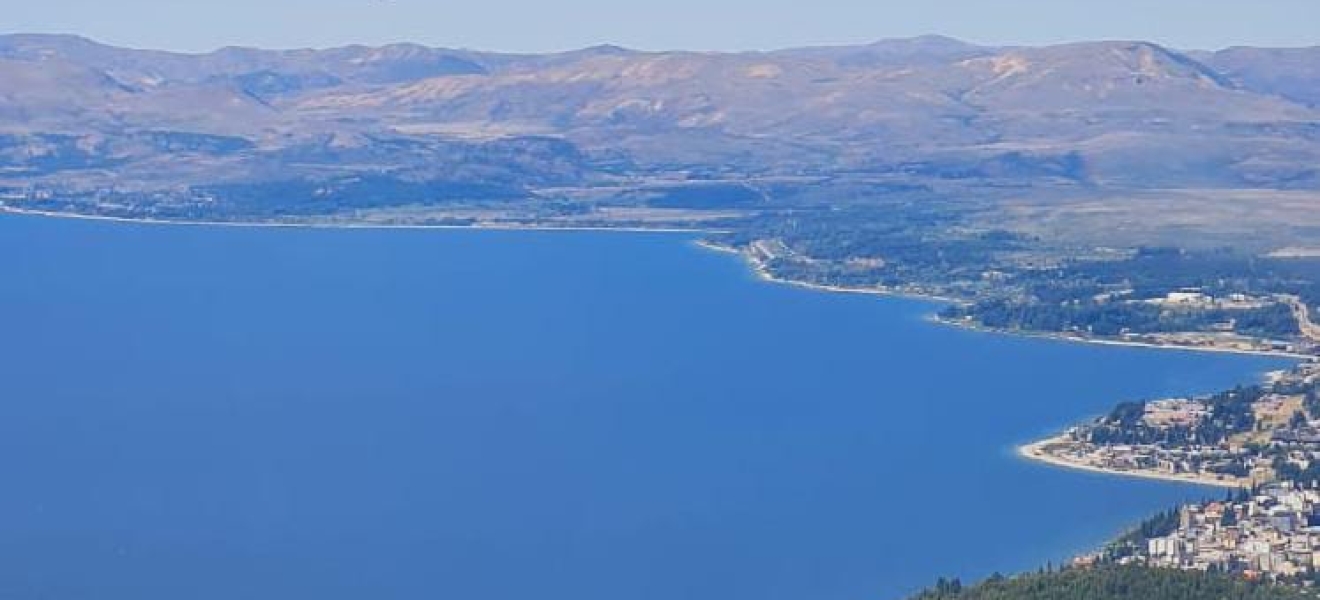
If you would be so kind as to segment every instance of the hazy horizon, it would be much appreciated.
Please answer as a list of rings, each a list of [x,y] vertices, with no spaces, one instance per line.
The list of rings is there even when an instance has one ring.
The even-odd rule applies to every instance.
[[[1137,0],[1106,2],[1046,2],[1038,0],[1012,0],[991,6],[966,0],[931,0],[915,7],[825,0],[809,9],[784,1],[733,0],[714,6],[694,0],[675,0],[667,4],[625,7],[599,0],[567,0],[551,6],[518,0],[491,0],[478,5],[440,6],[418,0],[290,0],[276,4],[247,0],[205,5],[143,0],[127,0],[110,5],[86,0],[58,0],[13,11],[3,33],[41,33],[78,35],[116,46],[188,52],[206,52],[230,46],[288,49],[405,43],[510,53],[555,52],[608,44],[640,50],[749,51],[802,47],[864,44],[880,40],[938,35],[986,46],[1034,46],[1097,40],[1143,40],[1182,50],[1215,50],[1234,46],[1301,47],[1320,45],[1320,34],[1310,25],[1320,21],[1320,4],[1303,0],[1274,0],[1250,4],[1207,5],[1193,0],[1170,0],[1153,7]]]
[[[417,45],[430,48],[497,54],[552,54],[578,51],[601,47],[613,47],[639,52],[750,53],[822,48],[861,46],[887,42],[917,40],[923,38],[943,38],[975,46],[994,49],[1042,47],[1075,44],[1115,42],[1134,42],[1151,43],[1177,51],[1216,51],[1241,47],[1279,49],[1300,49],[1320,47],[1320,44],[1287,46],[1282,45],[1240,44],[1217,47],[1183,47],[1143,38],[1099,38],[1068,40],[1035,44],[996,44],[979,42],[942,33],[930,33],[901,36],[880,37],[876,39],[834,43],[805,44],[749,49],[666,48],[644,48],[606,41],[576,46],[543,50],[513,50],[491,47],[478,47],[424,42],[412,39],[385,40],[374,42],[349,42],[331,45],[276,45],[230,44],[202,49],[183,49],[121,43],[96,36],[73,31],[34,31],[0,30],[0,36],[73,36],[108,46],[136,50],[163,52],[190,55],[203,55],[231,48],[279,51],[324,50],[357,46],[366,47],[382,47],[394,45]]]

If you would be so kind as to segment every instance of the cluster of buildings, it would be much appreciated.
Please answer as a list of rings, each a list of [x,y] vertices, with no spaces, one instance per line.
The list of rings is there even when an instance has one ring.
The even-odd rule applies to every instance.
[[[1092,298],[1097,304],[1120,303],[1130,304],[1138,303],[1156,306],[1170,312],[1202,312],[1217,311],[1221,319],[1192,330],[1176,332],[1147,332],[1124,329],[1118,336],[1127,342],[1188,347],[1197,347],[1246,352],[1282,352],[1298,354],[1314,353],[1320,349],[1320,326],[1310,323],[1305,305],[1294,296],[1281,295],[1257,296],[1240,293],[1214,295],[1197,288],[1188,288],[1169,292],[1162,297],[1135,299],[1131,289],[1098,294]],[[1238,332],[1238,319],[1235,315],[1266,308],[1280,303],[1293,306],[1303,334],[1300,339],[1266,339],[1257,335]]]
[[[1088,428],[1076,428],[1069,436],[1073,441],[1052,447],[1051,455],[1062,460],[1111,471],[1148,475],[1165,474],[1190,480],[1239,485],[1244,491],[1236,499],[1180,507],[1176,522],[1157,525],[1155,535],[1140,542],[1135,555],[1124,554],[1120,562],[1140,562],[1158,567],[1233,573],[1252,579],[1264,579],[1312,586],[1320,583],[1320,481],[1316,468],[1320,463],[1320,422],[1306,399],[1320,382],[1320,361],[1314,361],[1271,375],[1269,392],[1251,402],[1253,425],[1214,447],[1186,443],[1122,444],[1094,444],[1085,441]],[[1206,422],[1212,408],[1205,400],[1173,399],[1145,403],[1138,425],[1154,430],[1193,429]],[[1099,560],[1102,554],[1078,558],[1082,562]]]
[[[1270,466],[1272,462],[1243,448],[1220,446],[1148,444],[1095,444],[1084,442],[1071,442],[1049,446],[1045,450],[1049,457],[1067,464],[1110,472],[1157,477],[1233,487],[1248,487],[1271,478]]]
[[[1145,403],[1142,421],[1147,425],[1158,428],[1165,428],[1178,426],[1187,427],[1193,427],[1201,423],[1209,414],[1209,408],[1204,402],[1197,400],[1176,398],[1172,399],[1156,400]]]
[[[1255,298],[1239,293],[1234,293],[1219,297],[1205,293],[1199,289],[1192,288],[1167,293],[1165,297],[1146,300],[1149,303],[1171,308],[1219,309],[1230,310],[1246,310],[1262,308],[1270,304],[1269,299]]]
[[[52,198],[54,194],[51,190],[43,189],[22,188],[0,187],[0,203],[7,201],[33,201],[48,200]]]
[[[1053,460],[1077,466],[1114,472],[1182,480],[1234,487],[1248,487],[1271,478],[1270,461],[1239,444],[1202,445],[1183,442],[1131,443],[1094,443],[1089,441],[1091,425],[1071,429],[1059,442],[1043,446],[1042,451]],[[1210,415],[1210,408],[1204,401],[1193,399],[1166,399],[1146,402],[1141,420],[1144,426],[1154,430],[1194,429]]]
[[[1236,323],[1224,322],[1211,326],[1211,331],[1196,331],[1165,333],[1140,333],[1125,331],[1119,335],[1119,339],[1127,342],[1166,346],[1193,348],[1203,348],[1226,351],[1257,353],[1267,353],[1278,352],[1300,354],[1314,351],[1314,342],[1269,339],[1231,332]]]
[[[1249,429],[1229,432],[1228,438],[1216,444],[1199,444],[1173,435],[1166,440],[1162,434],[1148,435],[1149,443],[1121,443],[1110,436],[1106,439],[1094,437],[1098,428],[1113,424],[1099,423],[1072,428],[1066,435],[1036,446],[1040,458],[1070,465],[1113,472],[1236,487],[1250,487],[1275,480],[1281,475],[1276,468],[1283,464],[1292,471],[1314,473],[1320,461],[1320,422],[1306,405],[1303,390],[1320,382],[1320,362],[1308,362],[1288,371],[1275,373],[1270,383],[1277,391],[1265,394],[1251,404],[1253,423]],[[1212,413],[1206,400],[1179,398],[1145,402],[1138,429],[1148,432],[1195,431]],[[1118,439],[1126,441],[1141,437],[1136,435]]]
[[[1310,580],[1320,569],[1320,491],[1282,483],[1263,487],[1249,497],[1236,501],[1183,506],[1180,511],[1178,527],[1171,534],[1147,540],[1144,559],[1152,566],[1237,573],[1250,578],[1266,578],[1293,581]]]

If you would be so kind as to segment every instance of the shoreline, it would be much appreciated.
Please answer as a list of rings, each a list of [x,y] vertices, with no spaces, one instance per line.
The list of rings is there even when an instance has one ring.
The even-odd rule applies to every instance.
[[[786,279],[777,276],[770,272],[763,262],[738,249],[720,245],[703,240],[698,240],[693,243],[698,247],[715,252],[738,255],[748,263],[757,278],[765,282],[824,292],[904,298],[947,303],[959,303],[957,299],[930,294],[881,288],[865,288],[841,286]]]
[[[727,230],[691,227],[591,226],[567,226],[488,223],[476,223],[468,225],[342,223],[183,220],[128,217],[18,208],[0,202],[0,215],[11,215],[157,226],[355,230],[436,230],[570,232],[600,232],[678,234],[726,234]],[[1305,361],[1319,360],[1318,356],[1284,351],[1252,350],[1080,337],[1059,333],[1001,329],[945,319],[931,313],[926,319],[932,323],[979,332],[1069,342],[1114,346],[1274,357]],[[960,303],[958,299],[926,293],[879,288],[861,288],[815,283],[782,278],[771,273],[763,261],[740,250],[699,239],[692,241],[696,246],[709,251],[739,255],[748,262],[758,279],[770,283],[823,292],[903,298],[946,303]]]
[[[706,234],[727,233],[727,230],[692,227],[658,227],[589,225],[569,226],[490,223],[476,223],[467,225],[343,223],[184,220],[110,216],[60,211],[36,210],[13,207],[0,202],[0,214],[160,226],[369,230],[437,230],[591,232],[682,234]],[[1234,349],[1072,336],[1060,333],[1002,329],[944,319],[930,314],[928,320],[937,324],[988,333],[1092,344],[1278,357],[1301,360],[1316,360],[1317,356],[1283,351]],[[763,262],[737,249],[703,240],[694,240],[697,247],[716,252],[739,255],[749,263],[757,277],[766,282],[824,292],[905,298],[946,303],[960,303],[958,299],[926,293],[879,288],[863,288],[814,283],[782,278],[771,273]]]
[[[1065,434],[1058,434],[1037,441],[1019,445],[1015,449],[1015,453],[1024,460],[1061,468],[1119,477],[1126,477],[1231,489],[1242,489],[1250,487],[1250,481],[1231,481],[1203,475],[1170,473],[1165,473],[1153,471],[1123,470],[1105,468],[1061,458],[1044,451],[1049,445],[1069,442]]]
[[[1056,341],[1111,346],[1194,352],[1200,352],[1281,358],[1306,362],[1313,361],[1320,358],[1314,355],[1278,350],[1253,350],[1207,346],[1196,346],[1115,339],[1080,337],[1062,333],[1025,331],[1021,330],[1000,329],[945,319],[932,315],[930,321],[946,326],[956,327],[979,332]]]
[[[0,215],[12,215],[158,226],[254,228],[373,230],[444,230],[600,232],[682,234],[705,234],[726,233],[728,230],[692,227],[665,227],[582,225],[549,226],[508,223],[475,223],[468,225],[361,223],[249,221],[218,221],[150,218],[142,217],[122,217],[59,211],[37,210],[13,207],[0,203]]]

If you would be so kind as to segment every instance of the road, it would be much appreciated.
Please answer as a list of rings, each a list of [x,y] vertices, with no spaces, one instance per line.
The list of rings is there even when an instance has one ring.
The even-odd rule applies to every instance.
[[[1315,342],[1320,343],[1320,326],[1311,321],[1309,307],[1297,295],[1281,295],[1278,296],[1281,301],[1289,305],[1298,322],[1300,330],[1303,336]]]

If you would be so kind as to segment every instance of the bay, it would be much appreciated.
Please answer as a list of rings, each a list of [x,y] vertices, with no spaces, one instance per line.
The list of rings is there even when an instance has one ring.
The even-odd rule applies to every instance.
[[[761,282],[738,257],[701,250],[685,235],[594,232],[355,230],[161,226],[0,215],[0,597],[80,599],[358,598],[732,600],[898,598],[942,576],[978,577],[1036,567],[1094,547],[1154,510],[1223,491],[1060,470],[1021,461],[1012,447],[1128,400],[1218,390],[1288,364],[1271,358],[1083,345],[974,332],[930,324],[933,302],[822,292]]]

